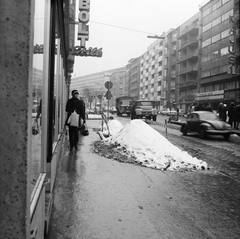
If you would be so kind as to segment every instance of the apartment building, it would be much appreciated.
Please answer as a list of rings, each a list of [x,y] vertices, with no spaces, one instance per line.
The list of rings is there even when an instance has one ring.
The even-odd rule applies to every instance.
[[[221,101],[229,105],[231,101],[239,102],[239,76],[233,72],[230,72],[230,66],[228,62],[230,52],[230,30],[232,26],[229,17],[234,15],[234,0],[213,0],[205,2],[200,6],[201,22],[201,35],[200,56],[199,63],[201,71],[201,76],[198,83],[198,92],[195,99],[204,104],[211,103],[213,109],[216,109]]]
[[[178,45],[177,49],[178,51],[177,62],[178,64],[176,69],[177,75],[177,95],[178,97],[176,101],[177,103],[177,107],[184,110],[186,112],[188,108],[192,103],[195,99],[195,97],[197,90],[197,84],[199,77],[199,68],[198,64],[199,60],[199,32],[200,14],[199,12],[178,27]]]
[[[175,108],[178,97],[178,91],[176,90],[177,80],[177,52],[178,44],[177,46],[179,30],[178,28],[174,29],[168,33],[167,38],[166,46],[168,50],[166,56],[167,60],[166,73],[167,71],[166,78],[166,84],[167,88],[166,95],[166,101],[167,105],[165,105],[169,108]]]
[[[162,39],[159,39],[155,41],[150,45],[145,53],[141,56],[140,65],[141,63],[140,72],[140,99],[145,100],[153,100],[159,103],[157,105],[158,109],[160,109],[166,104],[167,80],[167,50],[166,35],[164,32],[163,36],[166,38]]]
[[[129,61],[127,66],[126,66],[128,74],[128,80],[126,75],[126,81],[129,81],[129,96],[133,97],[135,101],[139,99],[139,94],[140,76],[140,57],[136,57],[138,58],[134,58]]]

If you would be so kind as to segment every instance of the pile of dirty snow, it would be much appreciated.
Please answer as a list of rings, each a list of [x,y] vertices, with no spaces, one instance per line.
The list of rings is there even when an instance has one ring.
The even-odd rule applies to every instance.
[[[171,143],[164,137],[154,129],[141,120],[136,119],[129,122],[121,128],[120,125],[116,120],[109,121],[109,125],[112,136],[108,138],[104,139],[105,144],[114,145],[122,152],[125,152],[126,156],[133,158],[138,163],[147,167],[156,168],[162,170],[194,170],[207,169],[207,163],[203,161],[189,155],[186,151],[182,151]],[[113,129],[116,124],[117,128],[113,134]]]
[[[120,121],[112,119],[108,121],[108,128],[107,127],[107,126],[104,121],[103,125],[100,125],[99,127],[99,131],[101,131],[104,136],[107,137],[109,136],[109,134],[108,130],[109,127],[110,135],[114,135],[122,129],[123,127],[122,123]]]

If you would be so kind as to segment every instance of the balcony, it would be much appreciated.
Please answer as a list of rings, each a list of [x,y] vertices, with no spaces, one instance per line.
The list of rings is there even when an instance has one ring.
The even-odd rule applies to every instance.
[[[198,67],[196,66],[192,66],[185,68],[181,69],[180,74],[184,74],[192,72],[197,72],[198,71]]]
[[[188,81],[177,84],[178,89],[179,88],[188,88],[186,87],[190,88],[195,87],[197,85],[197,81],[193,80]]]
[[[181,36],[182,36],[189,32],[194,32],[192,31],[197,32],[199,27],[199,23],[193,23],[189,25],[182,29]]]
[[[185,47],[193,45],[197,45],[198,43],[198,37],[193,37],[195,38],[187,39],[186,42],[182,43],[181,48],[185,48]]]

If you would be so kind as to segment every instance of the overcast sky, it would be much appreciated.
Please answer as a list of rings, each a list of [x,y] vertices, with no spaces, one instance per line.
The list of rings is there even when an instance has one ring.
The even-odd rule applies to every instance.
[[[81,76],[125,66],[126,66],[129,60],[139,56],[146,52],[147,48],[154,40],[146,37],[149,35],[160,35],[172,28],[178,27],[199,11],[199,4],[203,2],[203,0],[90,0],[90,7],[89,40],[86,44],[87,48],[92,47],[103,48],[103,55],[101,58],[91,57],[84,57],[76,56],[75,58],[74,71],[71,77]],[[76,38],[75,46],[80,46],[80,41]]]

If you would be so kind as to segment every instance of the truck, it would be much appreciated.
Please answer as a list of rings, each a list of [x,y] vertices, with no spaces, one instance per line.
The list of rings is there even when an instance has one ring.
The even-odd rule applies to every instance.
[[[136,119],[141,119],[143,118],[155,121],[157,120],[157,112],[156,103],[155,101],[147,100],[136,100],[138,101],[134,101],[131,107],[131,120]]]
[[[131,106],[133,101],[133,97],[127,96],[123,96],[116,98],[116,102],[117,116],[123,116],[121,115],[126,114],[128,116],[132,115],[131,114]]]

